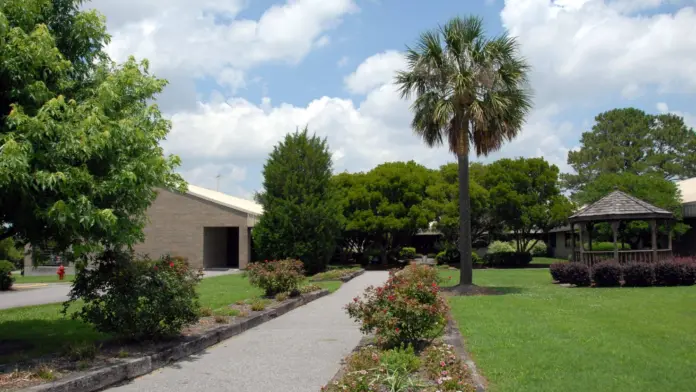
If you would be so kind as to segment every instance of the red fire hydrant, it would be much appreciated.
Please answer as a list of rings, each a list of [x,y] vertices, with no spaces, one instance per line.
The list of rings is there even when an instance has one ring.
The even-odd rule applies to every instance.
[[[57,272],[57,274],[59,278],[59,280],[63,280],[65,273],[65,268],[62,264],[58,267]]]

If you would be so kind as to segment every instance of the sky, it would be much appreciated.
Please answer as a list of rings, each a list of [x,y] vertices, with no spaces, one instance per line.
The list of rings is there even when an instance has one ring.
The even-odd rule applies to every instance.
[[[84,7],[97,9],[105,15],[112,39],[106,51],[119,63],[131,56],[150,61],[150,72],[170,82],[156,102],[172,123],[172,129],[163,145],[166,153],[180,155],[183,163],[178,171],[192,184],[248,198],[261,189],[263,165],[273,147],[287,133],[303,127],[327,139],[332,153],[335,172],[368,170],[383,162],[411,159],[432,168],[455,160],[445,147],[428,149],[410,128],[410,103],[400,98],[393,84],[394,72],[405,68],[402,52],[425,30],[433,29],[455,16],[479,15],[484,19],[488,35],[496,35],[506,31],[519,40],[521,53],[532,66],[531,81],[535,103],[519,136],[493,155],[471,159],[488,162],[505,157],[542,157],[568,173],[567,152],[578,148],[581,134],[591,129],[594,117],[603,111],[623,107],[637,107],[651,113],[669,112],[682,115],[689,126],[696,127],[696,109],[692,104],[696,87],[696,0],[379,0],[94,0]]]

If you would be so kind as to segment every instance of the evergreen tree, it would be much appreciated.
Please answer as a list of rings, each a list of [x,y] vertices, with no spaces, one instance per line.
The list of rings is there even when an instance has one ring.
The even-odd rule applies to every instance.
[[[263,205],[264,213],[253,231],[253,237],[259,257],[267,259],[297,258],[303,262],[308,273],[312,273],[324,270],[334,251],[342,214],[338,199],[331,183],[332,171],[332,161],[327,142],[315,135],[310,136],[306,127],[303,131],[286,135],[285,139],[274,147],[263,169],[263,191],[256,198]]]

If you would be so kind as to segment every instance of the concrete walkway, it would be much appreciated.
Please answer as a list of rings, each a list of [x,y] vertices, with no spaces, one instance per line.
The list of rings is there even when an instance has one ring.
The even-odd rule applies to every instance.
[[[282,316],[210,348],[204,352],[150,374],[134,380],[127,384],[109,389],[113,392],[147,391],[152,392],[206,392],[225,391],[258,392],[280,391],[287,392],[316,392],[333,377],[339,368],[341,359],[353,350],[362,337],[357,324],[349,319],[343,307],[368,286],[382,284],[387,278],[387,272],[367,272],[345,284],[336,292],[292,311]]]
[[[63,302],[69,299],[68,295],[72,285],[68,283],[56,283],[54,284],[49,284],[43,287],[22,289],[4,292],[0,292],[0,309],[55,303]],[[204,271],[204,278],[240,273],[241,271],[237,269],[230,269],[228,270],[218,270]]]

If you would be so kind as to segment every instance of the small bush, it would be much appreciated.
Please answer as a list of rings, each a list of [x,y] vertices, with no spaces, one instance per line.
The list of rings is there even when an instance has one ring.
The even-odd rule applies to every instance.
[[[75,344],[70,344],[66,345],[63,349],[63,356],[72,361],[84,361],[88,360],[90,361],[95,359],[101,347],[96,345],[92,343],[77,343]]]
[[[416,249],[412,247],[404,247],[399,251],[399,256],[403,259],[407,260],[414,259],[416,256]]]
[[[623,269],[624,285],[626,286],[643,287],[652,285],[654,281],[654,268],[651,263],[636,262],[623,265]]]
[[[530,251],[533,257],[542,257],[547,256],[548,252],[548,248],[546,244],[542,241],[538,241],[532,248]]]
[[[420,366],[420,360],[415,353],[413,345],[410,344],[406,346],[403,344],[399,345],[401,346],[382,352],[380,361],[388,369],[392,370],[399,369],[403,369],[411,373],[417,371]]]
[[[569,264],[570,263],[558,262],[550,265],[549,270],[553,280],[562,283],[568,283],[566,269]]]
[[[276,301],[281,302],[286,300],[289,298],[289,294],[288,292],[284,292],[282,293],[277,293],[275,297]]]
[[[580,287],[590,286],[591,282],[590,271],[589,267],[581,263],[577,262],[568,263],[567,267],[565,267],[564,272],[566,275],[564,279],[568,283],[573,284]]]
[[[516,248],[512,244],[508,242],[498,241],[493,241],[488,247],[487,254],[506,253],[511,253],[516,252]]]
[[[483,264],[483,260],[476,252],[472,252],[471,254],[472,262],[473,265],[482,264]]]
[[[196,287],[201,278],[199,272],[190,269],[186,261],[165,256],[158,260],[135,259],[132,252],[117,250],[108,250],[97,257],[93,262],[93,268],[81,270],[76,277],[71,293],[71,302],[80,299],[84,301],[83,307],[71,315],[95,326],[98,331],[132,339],[155,339],[173,336],[179,334],[182,328],[197,321],[199,317],[200,309]],[[63,305],[65,313],[71,303],[67,302]]]
[[[266,306],[266,302],[264,300],[260,299],[257,299],[253,301],[250,306],[252,311],[260,311],[264,310]]]
[[[310,285],[301,286],[299,290],[301,294],[305,294],[321,290],[322,288],[321,286],[314,284],[308,284]]]
[[[458,264],[460,261],[460,253],[458,249],[454,248],[451,248],[444,251],[439,252],[436,256],[436,262],[439,264]]]
[[[665,286],[676,286],[681,284],[682,273],[682,269],[680,264],[674,261],[659,261],[654,265],[655,283],[656,285]]]
[[[214,317],[214,321],[219,324],[227,323],[228,322],[228,318],[226,316],[220,315],[215,315]]]
[[[409,265],[400,273],[390,271],[390,276],[384,286],[367,288],[362,299],[357,297],[345,307],[350,317],[361,322],[361,332],[366,333],[376,333],[378,343],[388,346],[418,341],[432,335],[433,330],[444,327],[448,308],[446,301],[439,294],[439,288],[436,282],[436,270],[430,267],[419,265]]]
[[[676,261],[680,268],[680,285],[690,286],[696,284],[696,264],[693,260],[685,261],[681,261],[677,259]]]
[[[602,287],[615,287],[621,285],[621,281],[622,269],[621,265],[613,261],[605,261],[607,262],[602,262],[595,265],[592,270],[592,277],[596,285]]]
[[[285,259],[287,260],[269,261],[251,263],[247,268],[246,274],[251,284],[264,290],[267,296],[273,296],[278,293],[289,292],[297,288],[304,278],[303,264],[300,260]]]
[[[484,256],[484,264],[490,267],[497,268],[516,268],[524,267],[530,264],[532,260],[531,254],[527,252],[499,252],[495,253],[489,253]]]
[[[55,379],[56,378],[54,370],[46,365],[41,365],[35,369],[32,375],[34,377],[35,377],[39,378],[45,381],[51,381]]]
[[[473,384],[470,370],[457,353],[452,345],[437,343],[428,347],[421,356],[423,364],[422,369],[429,379],[436,382],[438,385],[437,390],[444,391],[452,391],[473,392],[477,390]]]
[[[608,252],[614,250],[614,242],[592,242],[592,251],[601,251]],[[629,250],[631,245],[624,244],[618,243],[617,245],[619,250]],[[584,243],[584,249],[589,250],[589,243]]]
[[[14,267],[13,263],[5,260],[0,260],[0,291],[5,291],[10,290],[15,280],[12,274]]]
[[[213,316],[213,310],[209,307],[203,307],[199,309],[199,317],[209,317]]]

